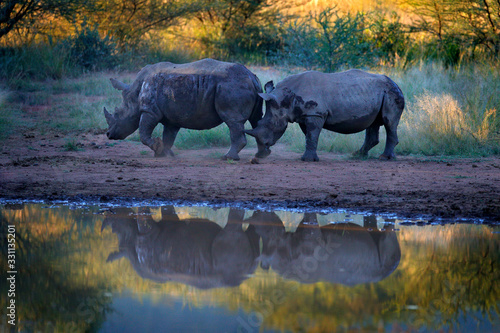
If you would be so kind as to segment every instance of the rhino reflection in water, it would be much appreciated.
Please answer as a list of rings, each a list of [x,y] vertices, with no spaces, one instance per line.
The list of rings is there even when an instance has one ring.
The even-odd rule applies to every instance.
[[[398,266],[401,255],[399,244],[395,233],[390,225],[385,231],[378,231],[376,216],[364,216],[364,227],[352,223],[332,224],[324,227],[310,226],[299,228],[293,233],[288,233],[282,228],[263,226],[257,227],[257,233],[263,238],[263,248],[260,258],[262,267],[266,269],[270,267],[285,278],[299,281],[303,283],[311,283],[322,281],[344,284],[350,286],[362,283],[377,282],[389,276]],[[277,218],[269,215],[269,213],[260,213],[268,216],[259,216],[255,214],[251,219],[259,220]],[[303,221],[316,222],[316,214],[306,214]]]
[[[364,217],[364,227],[350,223],[330,225],[325,227],[307,225],[299,228],[294,233],[286,232],[282,222],[276,214],[265,212],[256,212],[247,220],[243,220],[244,212],[240,210],[230,210],[227,226],[223,228],[207,219],[179,219],[172,208],[165,210],[161,222],[155,222],[150,215],[141,215],[129,214],[130,210],[107,216],[102,228],[110,225],[119,238],[119,251],[109,255],[108,262],[126,256],[140,276],[159,282],[175,281],[201,288],[211,288],[238,285],[255,271],[259,260],[263,269],[271,268],[286,279],[292,279],[305,283],[324,281],[352,286],[356,284],[380,281],[391,274],[398,266],[401,254],[399,244],[393,230],[378,231],[375,216]],[[306,214],[304,220],[308,222],[316,222],[316,214]],[[243,232],[241,222],[250,222],[249,227]],[[259,242],[262,238],[262,250],[259,254]]]
[[[119,251],[109,255],[108,262],[126,256],[139,276],[159,282],[174,281],[204,289],[228,286],[236,286],[254,272],[257,266],[258,248],[258,237],[253,227],[243,231],[241,225],[230,223],[223,229],[218,225],[206,219],[194,218],[179,220],[170,207],[162,216],[167,217],[156,223],[150,215],[134,215],[127,209],[120,211],[115,215],[108,215],[103,223],[103,228],[111,224],[112,231],[118,235],[119,243]],[[229,220],[242,220],[244,211],[230,211]]]

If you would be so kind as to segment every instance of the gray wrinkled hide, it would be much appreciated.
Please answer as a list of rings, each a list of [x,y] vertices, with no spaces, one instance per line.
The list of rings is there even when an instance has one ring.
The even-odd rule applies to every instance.
[[[105,108],[104,112],[109,126],[107,134],[109,139],[124,139],[139,127],[141,141],[155,152],[155,156],[173,155],[171,148],[180,128],[200,130],[209,129],[224,123],[230,128],[231,146],[225,158],[239,160],[238,152],[247,144],[243,131],[245,122],[249,120],[253,128],[257,123],[262,117],[262,101],[258,94],[262,89],[258,78],[242,65],[218,61],[211,59],[204,59],[186,64],[176,64],[164,62],[144,67],[138,74],[131,86],[111,78],[112,85],[117,89],[122,91],[123,103],[112,116]],[[162,140],[152,138],[152,132],[159,123],[165,125]],[[259,146],[259,153],[265,154],[264,146]]]
[[[297,122],[306,136],[306,149],[302,159],[306,161],[317,161],[318,157],[316,152],[319,135],[322,128],[344,134],[349,134],[366,130],[365,142],[357,154],[364,156],[379,142],[379,128],[383,125],[387,132],[387,141],[385,150],[380,158],[389,159],[396,157],[393,151],[398,142],[397,135],[397,127],[404,108],[404,97],[398,86],[390,79],[384,75],[372,74],[359,70],[350,70],[339,73],[325,73],[310,71],[290,76],[278,83],[275,89],[270,81],[266,86],[266,93],[260,94],[266,102],[266,114],[257,128],[246,132],[256,138],[258,143],[268,147],[274,144],[284,133],[289,122]]]

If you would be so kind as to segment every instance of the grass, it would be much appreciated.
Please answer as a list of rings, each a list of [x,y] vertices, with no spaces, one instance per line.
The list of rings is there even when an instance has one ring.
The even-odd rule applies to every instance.
[[[63,150],[66,151],[83,151],[82,145],[75,139],[73,138],[69,138],[63,146]]]
[[[400,143],[396,148],[396,154],[402,155],[411,154],[431,156],[484,156],[500,154],[500,65],[491,63],[470,65],[448,70],[439,64],[423,62],[409,68],[384,67],[374,68],[372,72],[384,73],[393,79],[401,88],[405,96],[406,106],[398,128]],[[69,77],[59,78],[27,79],[18,81],[14,87],[0,89],[0,141],[9,135],[22,132],[26,127],[42,132],[55,131],[68,136],[81,132],[103,133],[107,126],[102,110],[105,105],[111,111],[122,102],[121,93],[114,89],[109,82],[109,77],[117,77],[127,82],[133,79],[134,73],[98,72],[74,78]],[[210,147],[229,147],[230,139],[228,127],[224,124],[210,130],[198,131],[183,129],[179,132],[175,145],[178,149],[194,149]],[[344,154],[349,154],[359,149],[364,141],[364,132],[348,135],[339,134],[324,130],[320,135],[319,150]],[[263,85],[270,79],[277,83],[290,74],[301,72],[299,68],[282,69],[248,66],[260,79]],[[280,142],[301,153],[305,146],[305,138],[297,124],[290,124]],[[385,143],[385,132],[382,127],[380,135],[381,142],[370,153],[373,157],[382,153]],[[249,147],[256,147],[254,138],[247,137]],[[158,126],[153,135],[161,136],[162,126]],[[138,133],[134,133],[129,139],[139,141]]]

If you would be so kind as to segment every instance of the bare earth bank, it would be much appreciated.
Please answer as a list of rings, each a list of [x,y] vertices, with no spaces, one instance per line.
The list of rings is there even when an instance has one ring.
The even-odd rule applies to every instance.
[[[281,205],[290,208],[339,208],[377,212],[395,213],[408,217],[427,215],[445,218],[483,218],[489,221],[500,221],[500,157],[469,159],[407,157],[401,156],[395,161],[382,161],[372,158],[364,160],[352,159],[348,156],[319,152],[320,162],[308,163],[300,161],[301,154],[289,151],[284,146],[276,145],[271,155],[255,164],[250,162],[257,148],[246,148],[240,154],[241,160],[237,162],[224,161],[220,159],[227,149],[175,150],[175,158],[154,158],[148,148],[136,142],[124,141],[118,143],[109,141],[103,134],[87,134],[77,137],[79,151],[64,151],[67,139],[52,134],[44,136],[25,135],[24,139],[8,139],[0,152],[0,197],[24,199],[79,199],[90,197],[101,200],[108,200],[115,197],[149,199],[203,201],[213,203],[238,202],[248,205],[259,204]]]

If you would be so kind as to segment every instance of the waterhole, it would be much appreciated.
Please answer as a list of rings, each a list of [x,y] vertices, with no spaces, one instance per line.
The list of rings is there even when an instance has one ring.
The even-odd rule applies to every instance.
[[[500,247],[498,225],[476,223],[443,223],[340,211],[330,212],[271,210],[165,204],[84,205],[16,202],[3,202],[0,206],[0,225],[2,249],[2,276],[6,276],[0,290],[0,325],[5,332],[13,327],[22,332],[317,332],[353,331],[426,332],[440,331],[491,332],[499,330],[500,288]]]

